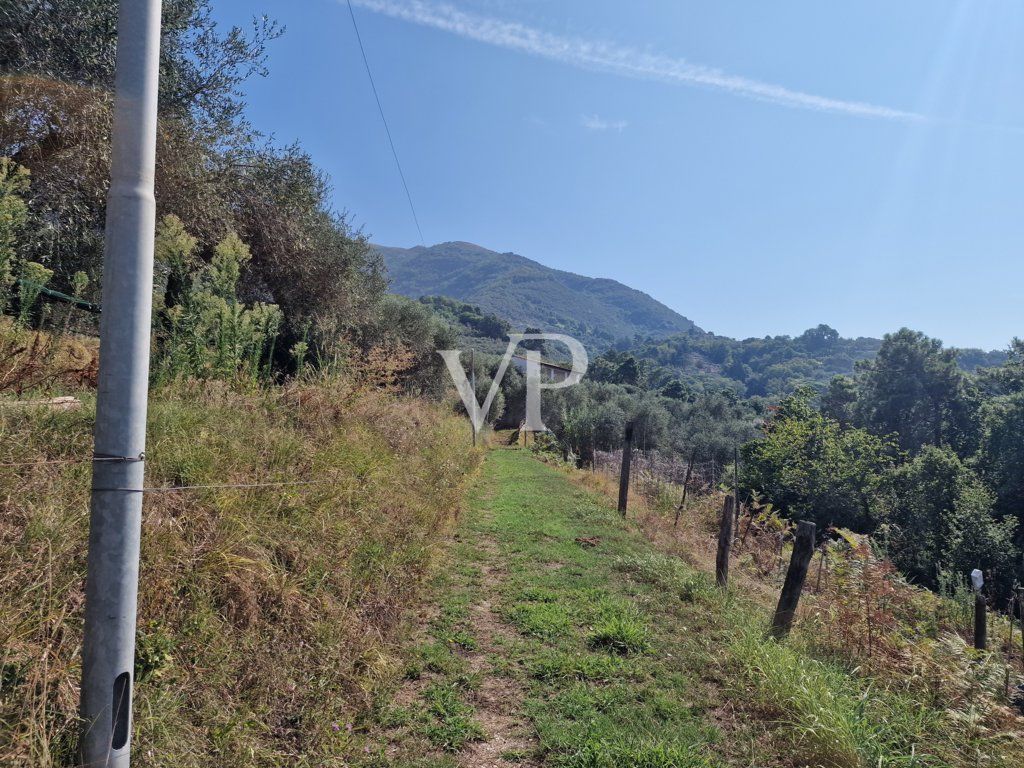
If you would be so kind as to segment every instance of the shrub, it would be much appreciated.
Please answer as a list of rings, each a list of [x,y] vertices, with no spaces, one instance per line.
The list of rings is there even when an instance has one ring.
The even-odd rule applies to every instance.
[[[246,307],[237,299],[237,289],[242,270],[251,258],[249,249],[234,232],[229,232],[216,247],[211,262],[204,266],[194,261],[196,242],[175,217],[166,217],[158,227],[156,252],[166,271],[166,284],[160,314],[162,334],[159,338],[155,375],[158,379],[185,376],[232,378],[239,375],[251,379],[268,374],[273,348],[284,316],[275,305],[258,302]]]
[[[1017,524],[1014,518],[999,523],[992,514],[994,497],[985,487],[979,477],[948,448],[927,446],[911,462],[891,472],[884,481],[882,494],[884,517],[889,526],[886,537],[890,557],[906,575],[917,582],[935,588],[939,570],[946,569],[967,574],[974,568],[982,568],[990,579],[1008,591],[1011,584],[1015,555],[1013,536]]]
[[[29,174],[27,170],[13,162],[10,158],[0,157],[0,314],[6,312],[15,278],[15,259],[17,255],[18,238],[27,220],[27,206],[23,198],[29,187]]]

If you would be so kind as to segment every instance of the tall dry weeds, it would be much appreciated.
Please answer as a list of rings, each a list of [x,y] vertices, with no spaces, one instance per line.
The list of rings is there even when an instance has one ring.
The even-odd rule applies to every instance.
[[[404,613],[432,561],[437,544],[458,512],[463,480],[476,462],[461,425],[447,410],[350,380],[325,380],[254,392],[241,391],[221,382],[179,382],[153,391],[146,481],[155,486],[330,478],[330,485],[288,488],[201,490],[148,494],[145,503],[136,672],[135,763],[140,766],[259,765],[341,765],[350,747],[349,729],[372,701],[376,684],[392,672],[392,643]],[[56,413],[41,409],[0,410],[0,464],[40,461],[37,466],[0,468],[0,765],[35,767],[69,764],[75,739],[90,465],[41,463],[89,455],[93,403],[87,395],[81,412]]]

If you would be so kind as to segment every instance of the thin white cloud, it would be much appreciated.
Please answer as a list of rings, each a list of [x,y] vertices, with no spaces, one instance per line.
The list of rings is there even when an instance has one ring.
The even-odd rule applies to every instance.
[[[589,70],[601,71],[627,77],[709,88],[742,97],[793,108],[868,118],[910,122],[926,120],[923,115],[864,102],[830,98],[727,73],[717,69],[691,63],[684,59],[665,56],[611,43],[557,35],[521,24],[465,12],[450,4],[421,0],[352,0],[356,5],[370,11],[411,23],[447,32],[464,38]]]
[[[581,115],[581,125],[588,130],[595,131],[610,131],[621,132],[628,126],[628,122],[624,120],[607,120],[595,114],[591,115]]]

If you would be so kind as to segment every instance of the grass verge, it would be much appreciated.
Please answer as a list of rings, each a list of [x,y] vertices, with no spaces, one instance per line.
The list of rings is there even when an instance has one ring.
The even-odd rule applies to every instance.
[[[146,495],[144,510],[133,759],[138,766],[343,766],[353,750],[353,723],[372,702],[376,686],[395,673],[394,635],[460,508],[464,480],[477,461],[467,448],[462,424],[439,407],[333,382],[245,392],[211,381],[168,385],[153,390],[150,407],[147,476],[149,485],[184,485],[323,478],[337,481],[325,486],[248,490],[204,490]],[[33,466],[0,468],[0,765],[33,767],[71,764],[75,739],[90,464],[47,463],[90,456],[93,402],[87,393],[80,411],[56,412],[41,408],[0,408],[0,464],[39,462]]]
[[[524,451],[491,451],[460,532],[445,579],[464,606],[488,604],[513,632],[483,675],[505,676],[524,692],[520,717],[535,733],[535,746],[516,761],[563,768],[733,766],[806,766],[840,768],[1011,766],[1021,764],[1021,746],[1010,730],[990,731],[968,710],[919,694],[912,680],[878,677],[816,653],[799,631],[787,644],[766,637],[769,613],[760,597],[717,590],[708,577],[680,559],[654,550],[632,520],[623,521],[606,500],[574,485],[564,471],[541,463]],[[440,674],[452,680],[465,675],[459,649],[450,641],[443,646],[457,665]],[[462,701],[473,702],[472,686],[466,686]],[[382,765],[413,765],[383,760]]]

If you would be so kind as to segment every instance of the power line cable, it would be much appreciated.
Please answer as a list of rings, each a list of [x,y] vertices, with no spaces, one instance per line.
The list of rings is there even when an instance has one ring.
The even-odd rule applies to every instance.
[[[402,183],[415,224],[420,238],[421,244],[425,246],[425,242],[413,201],[399,158],[374,80],[359,30],[351,0],[347,0],[348,7],[358,44],[370,83],[387,136],[390,146]]]

